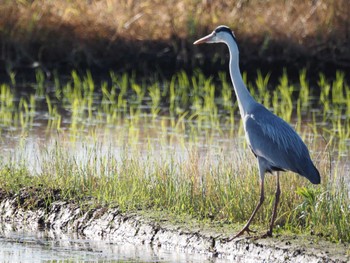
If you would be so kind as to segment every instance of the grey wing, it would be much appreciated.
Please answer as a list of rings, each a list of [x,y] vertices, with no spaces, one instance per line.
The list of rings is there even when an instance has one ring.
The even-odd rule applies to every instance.
[[[266,169],[267,171],[278,170],[289,170],[305,176],[305,167],[303,167],[305,162],[311,162],[309,153],[305,145],[297,133],[283,120],[270,112],[262,106],[257,108],[254,112],[245,116],[245,127],[247,139],[250,146],[255,155],[265,160],[269,165]]]

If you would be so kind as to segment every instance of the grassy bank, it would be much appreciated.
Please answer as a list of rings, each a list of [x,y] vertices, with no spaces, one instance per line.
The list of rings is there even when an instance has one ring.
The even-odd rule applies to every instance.
[[[330,66],[349,67],[350,56],[348,42],[350,17],[349,6],[346,0],[322,1],[306,1],[296,0],[287,2],[274,0],[266,1],[192,1],[185,0],[165,2],[152,0],[142,1],[95,1],[75,0],[71,1],[19,0],[11,1],[7,0],[0,3],[0,30],[1,60],[4,66],[9,69],[29,68],[35,66],[40,66],[49,70],[60,67],[80,67],[117,68],[123,71],[133,69],[144,71],[167,69],[172,72],[177,69],[188,68],[210,61],[215,65],[207,68],[212,71],[225,62],[222,51],[218,48],[210,49],[193,49],[192,42],[197,38],[207,33],[220,24],[227,24],[234,29],[239,40],[243,64],[249,68],[253,65],[262,67],[266,64],[277,65],[289,65],[296,64],[297,68],[306,67],[328,70]],[[213,52],[216,53],[216,60],[212,60]]]
[[[174,214],[179,218],[189,216],[203,222],[213,221],[228,227],[232,223],[232,234],[239,229],[238,225],[246,221],[258,200],[259,194],[258,173],[255,159],[247,152],[237,150],[229,155],[209,151],[204,155],[198,148],[191,146],[189,159],[180,158],[169,152],[160,156],[159,151],[154,148],[142,154],[134,147],[122,153],[123,159],[119,160],[112,155],[113,149],[103,155],[98,145],[91,147],[87,141],[80,153],[88,156],[88,162],[80,164],[78,152],[63,146],[59,140],[53,148],[47,147],[43,158],[42,169],[38,174],[27,170],[28,160],[17,159],[12,163],[1,163],[1,190],[8,194],[18,193],[24,186],[35,189],[25,202],[19,204],[30,209],[40,205],[48,205],[57,198],[80,203],[85,206],[88,200],[91,206],[119,206],[123,211],[142,210],[160,210],[170,215]],[[276,232],[280,233],[289,232],[315,235],[337,242],[349,242],[349,198],[344,176],[346,169],[342,170],[339,162],[329,171],[328,155],[312,155],[322,175],[322,185],[317,187],[310,185],[305,179],[290,173],[284,174],[281,179],[282,195],[277,222]],[[271,176],[267,176],[266,202],[254,221],[254,228],[264,230],[269,222],[273,202],[275,179]],[[155,154],[160,159],[155,159]]]
[[[19,141],[10,155],[1,154],[0,187],[5,193],[15,193],[25,186],[40,189],[48,205],[56,195],[50,193],[55,190],[60,191],[60,198],[80,201],[93,198],[94,205],[119,206],[124,210],[143,209],[160,210],[179,215],[190,216],[200,220],[218,222],[222,224],[245,223],[259,198],[258,173],[255,159],[245,144],[232,88],[224,73],[212,78],[207,78],[199,71],[191,77],[181,71],[167,81],[156,76],[139,81],[135,75],[118,75],[112,72],[108,81],[96,82],[90,72],[80,75],[73,71],[69,80],[64,82],[57,75],[52,82],[47,82],[43,71],[37,71],[36,82],[31,84],[33,92],[16,96],[17,79],[13,73],[11,84],[2,84],[0,91],[1,134],[3,139],[16,136]],[[269,75],[259,74],[255,82],[248,85],[254,97],[286,120],[292,123],[306,141],[316,165],[320,171],[323,183],[319,186],[312,186],[306,179],[288,172],[282,176],[282,196],[277,221],[277,231],[288,231],[315,234],[333,241],[350,241],[349,231],[350,203],[347,185],[348,141],[350,130],[349,111],[350,89],[339,71],[332,82],[320,74],[317,87],[310,87],[306,71],[300,71],[299,83],[289,83],[287,72],[282,75],[274,91],[269,91]],[[254,222],[259,229],[268,224],[273,202],[274,178],[268,175],[266,191],[267,200]],[[36,132],[39,137],[51,137],[35,156],[26,150],[27,135]],[[40,113],[43,109],[48,113],[44,125]],[[30,170],[34,163],[38,161],[39,167]]]

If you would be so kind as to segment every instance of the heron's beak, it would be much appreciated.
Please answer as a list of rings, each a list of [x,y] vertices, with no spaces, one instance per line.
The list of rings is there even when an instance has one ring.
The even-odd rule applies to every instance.
[[[199,39],[192,44],[196,45],[206,43],[211,43],[212,39],[213,41],[214,33],[212,33],[208,35],[200,39]]]

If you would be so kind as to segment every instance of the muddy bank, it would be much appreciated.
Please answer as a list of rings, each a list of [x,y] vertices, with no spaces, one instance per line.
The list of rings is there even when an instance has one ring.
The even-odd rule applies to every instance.
[[[199,226],[187,227],[183,224],[170,223],[168,219],[155,220],[138,212],[124,213],[117,208],[97,208],[91,209],[88,202],[84,205],[79,205],[69,201],[56,200],[47,205],[40,200],[33,200],[33,195],[29,195],[25,190],[20,193],[12,196],[0,195],[0,224],[12,224],[15,230],[35,231],[45,229],[49,229],[57,233],[78,233],[90,239],[97,240],[110,240],[116,242],[135,244],[147,244],[168,249],[194,253],[204,254],[208,257],[226,258],[240,262],[255,262],[259,261],[274,262],[350,262],[348,246],[341,244],[333,244],[325,241],[291,236],[256,240],[244,238],[226,242],[221,238],[226,237],[225,233],[217,233],[214,229],[209,230]],[[29,203],[34,205],[28,206]]]

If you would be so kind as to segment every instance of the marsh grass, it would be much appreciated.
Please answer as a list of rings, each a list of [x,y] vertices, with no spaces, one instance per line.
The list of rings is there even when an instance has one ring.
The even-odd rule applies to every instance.
[[[62,198],[79,202],[93,198],[95,205],[118,206],[123,210],[144,209],[153,209],[181,215],[189,215],[200,220],[212,220],[224,223],[245,223],[259,198],[259,181],[256,160],[246,147],[243,136],[243,128],[239,118],[232,88],[224,73],[208,78],[198,70],[192,77],[181,71],[168,80],[155,78],[138,80],[135,75],[110,73],[110,79],[96,84],[90,71],[81,76],[74,70],[66,83],[56,77],[53,84],[48,83],[42,87],[54,86],[54,90],[43,94],[36,89],[34,93],[18,98],[8,84],[1,84],[1,91],[1,132],[6,133],[13,127],[26,133],[35,126],[39,106],[48,111],[47,133],[58,133],[54,141],[40,150],[38,170],[29,170],[31,159],[25,156],[25,140],[15,152],[23,153],[15,158],[2,156],[0,170],[0,188],[10,193],[15,193],[25,186],[51,191],[59,188]],[[279,84],[273,92],[263,87],[269,86],[269,75],[264,76],[259,72],[255,84],[249,83],[250,90],[259,101],[269,107],[277,110],[278,114],[293,123],[309,146],[312,157],[322,176],[322,185],[312,186],[306,179],[291,173],[285,173],[282,177],[282,196],[277,221],[277,231],[291,231],[295,233],[312,233],[334,241],[350,241],[349,231],[350,205],[347,176],[348,151],[349,125],[348,114],[350,90],[341,72],[331,81],[320,75],[318,84],[319,92],[309,86],[306,72],[302,71],[298,83],[290,83],[286,72],[281,76]],[[263,228],[268,224],[273,203],[275,182],[273,176],[267,176],[266,201],[254,222],[258,228]],[[41,87],[42,78],[38,76],[36,86]],[[321,108],[321,113],[315,114],[315,108]]]
[[[42,162],[42,171],[34,175],[26,169],[26,163],[22,161],[22,166],[1,164],[1,189],[15,194],[24,186],[50,191],[60,189],[62,199],[74,200],[83,204],[87,199],[94,200],[95,206],[118,206],[123,210],[160,210],[179,215],[189,215],[200,220],[212,220],[226,223],[244,223],[249,216],[259,198],[259,182],[255,159],[249,152],[237,149],[242,147],[241,143],[231,146],[237,148],[228,153],[224,150],[219,153],[208,150],[204,153],[194,146],[188,150],[188,158],[178,158],[171,149],[161,155],[159,149],[149,148],[148,152],[140,153],[138,147],[124,150],[119,158],[115,157],[111,148],[104,153],[98,144],[92,145],[86,142],[83,151],[85,162],[79,162],[77,157],[78,153],[58,144],[47,150]],[[333,241],[349,241],[348,223],[349,217],[349,201],[348,190],[344,181],[336,182],[329,178],[328,163],[323,159],[317,159],[317,165],[321,172],[323,183],[319,186],[310,185],[306,179],[291,173],[285,173],[281,178],[282,195],[277,222],[277,231],[290,231],[296,233],[310,233],[321,236]],[[262,228],[268,224],[273,203],[275,181],[274,176],[266,176],[266,201],[262,209],[258,214],[254,223],[257,227]]]

